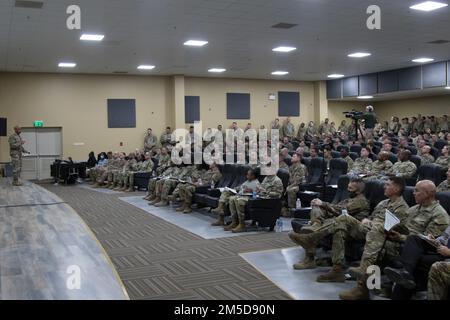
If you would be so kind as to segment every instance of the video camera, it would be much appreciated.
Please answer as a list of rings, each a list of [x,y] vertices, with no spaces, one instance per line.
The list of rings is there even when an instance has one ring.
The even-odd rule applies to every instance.
[[[344,114],[346,118],[350,118],[356,120],[358,120],[362,118],[363,114],[363,112],[355,111],[357,110],[353,110],[351,111],[347,111],[342,113]]]

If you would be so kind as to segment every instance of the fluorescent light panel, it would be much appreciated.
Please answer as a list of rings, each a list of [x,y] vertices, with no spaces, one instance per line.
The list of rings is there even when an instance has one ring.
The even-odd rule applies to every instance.
[[[201,47],[209,43],[207,42],[209,41],[197,40],[189,40],[183,43],[185,44],[183,45],[188,46],[194,46]]]
[[[331,74],[327,76],[329,77],[327,78],[336,78],[334,79],[338,78],[342,78],[346,75],[340,74]]]
[[[63,68],[72,68],[76,67],[76,63],[68,62],[60,62],[58,65],[58,67]]]
[[[373,96],[367,95],[365,96],[358,96],[357,99],[365,100],[372,99],[373,99]]]
[[[213,73],[222,73],[226,71],[226,69],[222,68],[212,68],[208,70],[208,72]]]
[[[355,58],[361,58],[371,56],[371,53],[363,52],[357,52],[349,54],[348,53],[348,57]]]
[[[448,87],[445,87],[445,89],[450,90],[450,86],[446,86]]]
[[[142,70],[151,70],[155,68],[155,66],[151,65],[139,65],[137,68],[137,69]]]
[[[421,58],[417,58],[412,60],[412,62],[419,63],[425,63],[434,61],[434,59],[432,58],[428,58],[425,57]]]
[[[424,1],[426,2],[419,3],[410,7],[410,9],[418,10],[428,12],[442,8],[449,6],[447,5],[449,4],[433,1]]]
[[[272,51],[276,52],[280,52],[287,53],[293,51],[294,51],[298,48],[293,47],[283,46],[278,46],[280,47],[273,48]]]
[[[89,41],[102,41],[104,39],[104,35],[96,34],[83,34],[82,36],[81,34],[80,40]]]
[[[275,71],[270,74],[274,75],[281,76],[289,74],[289,72],[285,71]]]

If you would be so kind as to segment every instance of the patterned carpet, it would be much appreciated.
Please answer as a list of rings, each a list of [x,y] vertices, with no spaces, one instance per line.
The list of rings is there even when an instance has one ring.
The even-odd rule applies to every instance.
[[[240,257],[238,253],[290,247],[294,245],[285,234],[262,232],[258,234],[228,238],[206,240],[117,199],[125,194],[105,194],[70,186],[55,186],[51,184],[43,184],[43,186],[67,202],[85,221],[95,234],[114,264],[129,294],[131,299],[291,299],[288,295],[271,282]]]

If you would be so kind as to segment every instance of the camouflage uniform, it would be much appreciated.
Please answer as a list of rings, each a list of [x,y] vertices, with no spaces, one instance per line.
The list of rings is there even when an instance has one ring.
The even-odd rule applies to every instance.
[[[450,156],[441,156],[436,159],[435,164],[437,164],[444,168],[450,168]]]
[[[349,156],[347,155],[344,159],[347,163],[348,165],[347,172],[349,172],[353,169],[354,163],[353,159]]]
[[[157,142],[157,138],[155,135],[151,134],[147,134],[144,140],[144,151],[147,152],[152,152],[156,146]]]
[[[217,213],[221,216],[225,216],[224,209],[229,203],[229,199],[235,194],[230,191],[224,190],[221,194],[220,198],[219,199],[219,204],[218,208],[213,210],[213,212]],[[256,179],[252,181],[247,180],[242,184],[235,189],[239,193],[243,192],[243,190],[250,189],[253,191],[251,192],[256,192],[257,187],[261,186],[260,185],[259,181]]]
[[[175,189],[179,183],[178,179],[182,180],[187,179],[195,168],[194,166],[185,166],[179,171],[178,175],[173,174],[174,178],[169,179],[165,180],[162,186],[160,197],[161,197],[161,205],[165,205],[168,202],[169,198],[168,200],[169,193]]]
[[[279,164],[279,169],[282,169],[288,171],[289,169],[289,167],[286,162],[281,160]]]
[[[148,185],[147,190],[147,197],[146,195],[147,200],[152,200],[158,196],[157,191],[156,193],[157,187],[157,183],[163,179],[167,177],[171,176],[176,167],[168,167],[168,168],[156,177],[150,179]]]
[[[130,171],[130,173],[128,177],[128,183],[130,190],[132,190],[134,186],[134,175],[137,173],[145,173],[152,172],[153,170],[154,162],[150,159],[142,162],[138,163],[134,169],[136,170],[134,171]]]
[[[400,162],[396,162],[392,167],[389,173],[394,175],[398,177],[409,178],[413,177],[417,170],[417,169],[416,165],[412,162],[408,160],[409,161]]]
[[[448,296],[448,293],[450,285],[450,262],[448,259],[447,261],[437,262],[433,264],[430,270],[428,277],[428,283],[427,287],[428,293],[428,300],[447,300]]]
[[[123,186],[125,188],[132,188],[133,186],[134,185],[129,182],[134,182],[134,178],[133,176],[135,172],[139,171],[141,164],[134,159],[132,159],[131,161],[130,159],[127,169],[123,174],[122,176]]]
[[[281,128],[280,134],[280,138],[288,137],[290,138],[294,136],[295,136],[295,128],[293,124],[291,123],[285,123]]]
[[[369,179],[380,179],[385,176],[389,172],[390,172],[393,166],[392,162],[389,160],[382,161],[378,160],[373,163],[372,167],[371,176],[366,178]]]
[[[166,148],[170,151],[173,147],[172,143],[171,145],[172,138],[172,134],[163,133],[160,137],[160,140],[161,146]]]
[[[296,204],[297,194],[299,190],[299,185],[305,183],[306,179],[306,166],[299,162],[293,164],[289,169],[289,182],[286,191],[288,199],[288,208],[295,208]]]
[[[439,184],[439,186],[437,188],[437,192],[446,192],[450,191],[450,181],[448,180],[446,180]]]
[[[358,175],[362,174],[366,174],[366,173],[371,171],[373,162],[370,158],[365,158],[365,159],[360,157],[355,160],[351,171],[350,170],[350,174]]]
[[[323,123],[319,126],[319,133],[322,134],[329,134],[330,132],[331,127],[330,123],[326,124],[325,122]]]
[[[8,140],[10,148],[10,155],[13,168],[13,183],[15,184],[19,183],[20,173],[21,175],[22,163],[22,153],[27,152],[23,147],[22,139],[21,139],[20,135],[19,135],[15,133],[11,135],[10,136]]]
[[[115,185],[117,182],[117,178],[118,174],[123,168],[125,166],[126,160],[121,158],[118,158],[113,161],[113,165],[110,171],[107,172],[107,178],[108,184],[110,184]]]
[[[283,191],[283,184],[280,178],[275,175],[270,176],[266,176],[266,177],[261,184],[259,193],[258,193],[261,198],[272,198],[277,199],[281,198]],[[239,221],[242,225],[245,220],[245,207],[247,202],[250,198],[250,196],[235,195],[229,198],[229,208],[232,215],[232,221]]]
[[[301,141],[302,140],[304,140],[306,132],[306,127],[299,127],[298,131],[297,132],[297,139]]]
[[[99,176],[96,181],[97,181],[97,184],[102,185],[108,178],[111,172],[117,168],[116,164],[118,159],[117,158],[113,158],[109,160],[108,159],[108,164],[104,168],[99,175]]]
[[[171,156],[168,154],[164,155],[160,154],[158,157],[158,165],[156,169],[156,175],[158,176],[162,174],[171,164]]]
[[[192,199],[194,194],[196,190],[196,186],[191,184],[180,184],[179,191],[181,199],[184,200],[184,207],[185,211],[191,211]],[[201,182],[202,182],[201,186],[209,186],[213,183],[216,184],[222,177],[222,175],[217,167],[215,169],[211,169],[205,172],[201,176]]]
[[[424,155],[420,155],[421,161],[421,165],[430,164],[435,162],[435,161],[434,157],[430,154],[422,154]]]

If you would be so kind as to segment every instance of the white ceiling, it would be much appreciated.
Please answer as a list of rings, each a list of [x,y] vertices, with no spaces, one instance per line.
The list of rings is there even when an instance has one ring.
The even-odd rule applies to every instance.
[[[42,9],[14,8],[15,0],[0,0],[0,71],[43,72],[68,72],[57,67],[59,61],[75,61],[79,66],[69,72],[84,73],[111,73],[115,71],[124,71],[134,74],[213,76],[206,71],[213,67],[223,67],[229,70],[219,77],[270,79],[309,80],[326,79],[327,74],[334,73],[353,75],[414,65],[410,59],[423,56],[434,57],[436,61],[450,59],[450,43],[438,45],[426,43],[435,40],[450,40],[450,7],[428,13],[410,10],[409,6],[421,1],[417,0],[195,0],[45,0]],[[66,28],[66,7],[76,2],[82,9],[82,30],[71,31]],[[366,28],[366,7],[375,3],[382,8],[382,31],[371,31]],[[80,33],[105,33],[105,40],[101,43],[86,43],[79,40]],[[202,48],[190,48],[182,45],[188,39],[206,39],[210,43]],[[277,45],[288,45],[298,47],[297,51],[287,54],[275,53],[270,50]],[[361,59],[351,59],[346,55],[356,51],[368,51],[372,53],[372,57]],[[289,30],[270,28],[280,22],[294,23],[299,25]],[[143,72],[136,69],[138,64],[152,64],[156,66],[155,70]],[[289,76],[277,77],[269,74],[276,70],[290,70]]]

